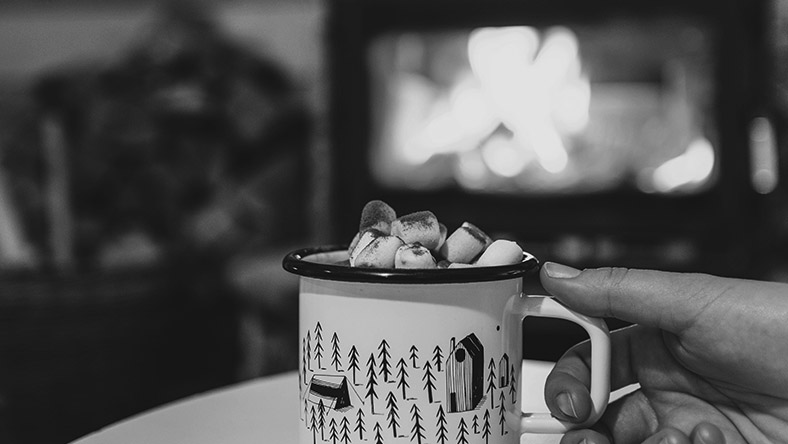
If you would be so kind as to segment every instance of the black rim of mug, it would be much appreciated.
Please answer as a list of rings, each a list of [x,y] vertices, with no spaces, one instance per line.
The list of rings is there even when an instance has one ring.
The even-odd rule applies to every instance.
[[[347,250],[347,246],[337,245],[329,245],[295,250],[285,256],[281,264],[285,270],[296,275],[313,278],[336,281],[378,283],[403,283],[426,284],[462,283],[505,280],[522,277],[539,268],[539,261],[529,253],[525,253],[523,260],[515,264],[499,266],[455,268],[447,269],[393,269],[359,268],[341,264],[324,263],[306,260],[307,257],[322,253],[327,253]]]

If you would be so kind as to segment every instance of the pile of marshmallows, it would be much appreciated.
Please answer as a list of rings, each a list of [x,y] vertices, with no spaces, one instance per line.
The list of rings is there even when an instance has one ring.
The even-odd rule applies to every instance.
[[[383,201],[373,200],[364,205],[358,231],[348,249],[350,267],[417,269],[450,268],[509,265],[521,262],[524,256],[523,250],[517,243],[507,240],[493,240],[485,233],[471,223],[465,222],[448,237],[447,227],[439,221],[431,211],[420,211],[397,217],[395,210]]]

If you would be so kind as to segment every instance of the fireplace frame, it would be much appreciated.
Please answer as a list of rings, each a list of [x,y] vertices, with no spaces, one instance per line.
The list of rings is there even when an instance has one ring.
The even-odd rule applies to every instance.
[[[547,245],[566,233],[588,238],[610,236],[641,251],[628,264],[745,275],[752,255],[751,237],[758,229],[759,200],[751,185],[748,132],[750,121],[759,115],[766,105],[768,72],[766,36],[766,2],[762,0],[664,0],[657,2],[617,0],[586,1],[580,0],[427,0],[327,0],[327,59],[329,82],[327,109],[330,181],[328,200],[331,241],[346,242],[354,235],[361,206],[370,199],[382,199],[401,212],[430,209],[450,226],[469,220],[491,231],[508,234],[528,244]],[[713,32],[714,77],[716,82],[714,120],[719,132],[716,185],[698,194],[679,196],[645,194],[632,191],[617,191],[588,195],[513,196],[472,193],[456,190],[426,191],[399,191],[376,186],[369,167],[371,120],[370,74],[365,60],[369,46],[375,37],[391,31],[435,31],[482,26],[581,24],[596,23],[615,17],[630,18],[685,17],[704,22]],[[677,239],[688,240],[699,254],[692,262],[674,265],[656,260],[662,244]],[[577,265],[588,266],[607,265],[594,260]]]

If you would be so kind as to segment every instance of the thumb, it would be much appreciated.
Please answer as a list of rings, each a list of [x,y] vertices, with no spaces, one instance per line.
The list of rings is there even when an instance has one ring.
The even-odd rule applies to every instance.
[[[547,291],[569,308],[590,316],[615,318],[625,321],[678,333],[688,327],[708,304],[727,287],[724,279],[709,275],[620,268],[603,268],[582,270],[547,261],[540,270],[541,283]]]

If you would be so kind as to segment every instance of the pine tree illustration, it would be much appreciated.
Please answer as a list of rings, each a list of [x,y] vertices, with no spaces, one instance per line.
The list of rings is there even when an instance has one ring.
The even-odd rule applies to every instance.
[[[499,407],[498,413],[499,415],[499,422],[501,426],[501,435],[505,435],[507,433],[505,429],[505,396],[503,390],[500,392]]]
[[[491,436],[491,432],[490,413],[489,409],[485,409],[485,412],[483,416],[482,436],[485,440],[485,444],[489,444],[489,437]]]
[[[473,418],[472,419],[472,429],[474,434],[478,434],[479,432],[478,415],[474,414]]]
[[[353,345],[350,350],[348,355],[349,363],[349,369],[352,370],[353,384],[358,385],[356,382],[356,373],[359,368],[359,354],[357,350],[355,345]]]
[[[306,395],[304,398],[304,420],[307,424],[308,426],[308,417],[309,419],[308,409],[309,405],[308,398]]]
[[[375,444],[383,444],[384,442],[382,434],[382,427],[381,427],[379,422],[376,422],[374,428],[373,426]]]
[[[321,440],[325,440],[324,434],[326,425],[325,421],[326,417],[326,411],[325,406],[322,399],[318,403],[318,425],[320,430],[321,436]]]
[[[495,368],[496,366],[494,359],[491,358],[488,367],[489,371],[487,392],[489,396],[491,405],[490,404],[490,408],[494,409],[495,407],[494,392],[497,387],[495,382],[496,378]]]
[[[304,381],[306,381],[307,367],[307,355],[308,357],[307,349],[307,345],[306,338],[303,338],[302,343],[302,372],[304,377]]]
[[[366,431],[364,417],[364,413],[362,409],[358,409],[356,414],[356,418],[354,430],[359,433],[359,441],[364,439],[363,433]]]
[[[443,358],[442,351],[442,350],[439,345],[434,348],[433,353],[433,361],[435,365],[437,372],[441,372],[441,366]]]
[[[318,321],[315,326],[314,333],[315,331],[315,338],[318,343],[322,340],[322,326],[320,322]]]
[[[447,435],[448,431],[446,427],[447,422],[446,419],[446,415],[442,407],[440,403],[436,414],[437,420],[436,426],[438,427],[436,437],[437,441],[441,444],[445,444],[448,437]]]
[[[458,439],[457,444],[468,444],[467,437],[468,433],[467,425],[464,418],[461,417],[458,428],[459,428],[457,438]]]
[[[325,369],[322,365],[321,360],[323,352],[322,339],[322,328],[320,323],[318,322],[315,328],[315,356],[317,363],[319,369]]]
[[[340,422],[340,431],[341,435],[340,440],[345,444],[349,444],[352,439],[351,434],[350,427],[350,423],[346,416],[343,416]]]
[[[312,371],[311,362],[311,334],[308,330],[306,337],[306,358],[308,369],[308,370]]]
[[[511,371],[511,375],[509,383],[509,391],[512,405],[516,403],[517,387],[517,381],[518,381],[514,366],[512,364]]]
[[[388,411],[387,420],[388,418],[388,426],[392,431],[394,439],[398,436],[397,432],[397,428],[399,425],[399,418],[397,402],[395,395],[390,391],[387,396],[386,400]]]
[[[341,355],[338,336],[336,332],[334,332],[331,339],[332,353],[332,363],[334,367],[337,372],[342,371],[340,359]]]
[[[414,345],[412,345],[409,350],[410,354],[409,358],[411,361],[413,369],[414,368],[418,368],[417,362],[418,356],[418,348]]]
[[[398,378],[397,387],[401,388],[403,400],[407,399],[406,390],[409,386],[408,381],[407,383],[408,374],[406,370],[407,364],[404,359],[401,358],[397,364],[397,376]]]
[[[389,360],[391,356],[389,350],[389,344],[384,338],[379,345],[378,349],[379,353],[378,357],[380,358],[380,371],[384,378],[384,382],[389,383],[389,376],[391,375],[390,364]]]
[[[314,406],[311,409],[311,418],[310,425],[309,427],[312,432],[313,438],[313,444],[317,443],[316,442],[316,435],[318,427],[316,416],[316,414]]]
[[[335,418],[332,417],[329,423],[329,438],[331,439],[332,443],[333,444],[337,444],[337,440],[339,437],[339,432]]]
[[[436,378],[432,373],[432,369],[430,361],[425,361],[424,368],[424,374],[421,381],[425,381],[424,389],[428,390],[427,391],[429,404],[433,402],[433,391],[436,390],[435,382]]]
[[[371,353],[367,363],[368,368],[367,375],[368,378],[366,386],[367,390],[365,397],[370,400],[370,409],[371,414],[375,414],[374,404],[374,400],[378,398],[376,391],[377,384],[375,366],[374,353]]]
[[[413,426],[411,430],[411,441],[416,440],[417,444],[423,444],[423,440],[425,439],[424,430],[423,426],[421,424],[422,419],[418,405],[419,404],[414,403],[411,408],[411,419],[413,422]]]

